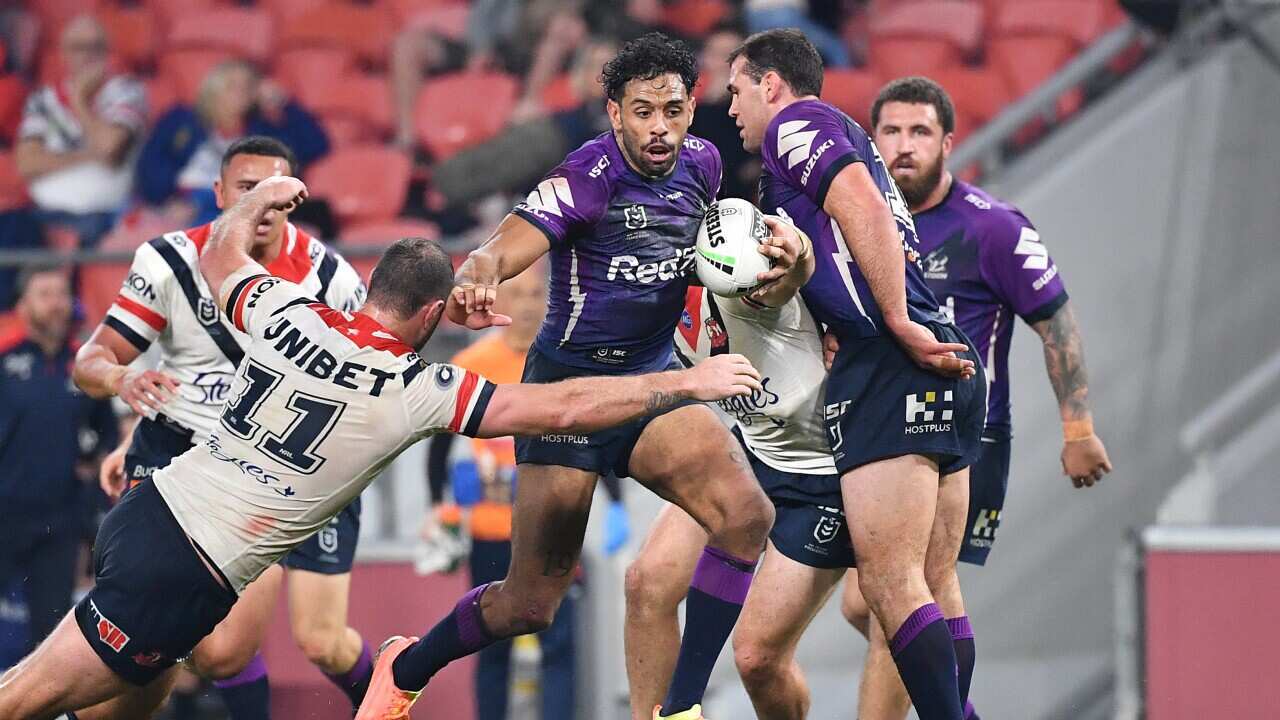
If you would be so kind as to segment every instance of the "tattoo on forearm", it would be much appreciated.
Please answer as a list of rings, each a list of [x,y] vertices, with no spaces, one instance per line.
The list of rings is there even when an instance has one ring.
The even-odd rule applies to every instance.
[[[574,556],[568,553],[556,552],[551,552],[546,556],[542,575],[549,577],[565,577],[575,570],[576,560]]]
[[[652,391],[646,402],[645,409],[650,412],[655,412],[666,409],[674,405],[682,399],[678,393],[670,392]]]
[[[1046,368],[1063,416],[1068,419],[1083,417],[1088,411],[1087,399],[1088,385],[1082,343],[1071,306],[1064,305],[1050,318],[1035,324],[1035,328],[1043,339]]]

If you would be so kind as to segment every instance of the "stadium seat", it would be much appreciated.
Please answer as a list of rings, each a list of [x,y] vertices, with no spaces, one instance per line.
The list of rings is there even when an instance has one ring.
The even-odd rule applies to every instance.
[[[871,54],[885,60],[886,51],[875,47],[882,42],[919,41],[927,40],[951,45],[954,58],[973,58],[980,52],[983,38],[983,9],[981,4],[964,0],[913,0],[892,5],[871,16]]]
[[[433,223],[422,220],[400,218],[389,220],[354,224],[343,229],[340,236],[340,241],[343,245],[385,247],[404,237],[424,237],[430,239],[437,239],[441,236],[438,226]]]
[[[428,149],[437,161],[451,156],[460,150],[490,139],[504,127],[516,101],[519,88],[517,79],[501,73],[481,72],[462,72],[431,79],[426,82],[416,101],[417,133],[419,141]]]
[[[150,240],[174,229],[174,220],[162,211],[142,206],[138,206],[124,214],[114,228],[103,237],[98,246],[98,250],[111,251],[132,252],[142,244]]]
[[[17,128],[21,120],[22,112],[28,88],[19,75],[0,75],[0,145],[11,144],[14,140]]]
[[[12,153],[8,151],[0,150],[0,211],[6,211],[25,206],[30,202],[25,181],[19,174],[16,167],[16,162]]]
[[[368,126],[374,135],[382,135],[390,132],[393,121],[393,110],[390,86],[385,76],[353,72],[347,74],[330,76],[326,81],[306,83],[298,87],[296,96],[304,106],[324,118],[350,118]]]
[[[311,11],[326,4],[330,0],[257,0],[256,5],[270,13],[276,23],[277,27],[282,27],[298,16]]]
[[[928,74],[940,68],[953,67],[963,64],[963,57],[951,41],[925,38],[880,38],[872,41],[869,48],[868,67],[881,76],[889,79],[910,75]]]
[[[1019,2],[1007,2],[999,10],[994,29],[995,38],[1020,37],[1062,37],[1070,39],[1077,51],[1091,43],[1104,32],[1108,17],[1103,4],[1110,0],[1019,0]]]
[[[380,4],[388,8],[396,22],[398,27],[404,27],[409,25],[415,15],[425,10],[448,7],[465,7],[469,9],[470,0],[380,0]]]
[[[158,68],[161,76],[169,82],[175,96],[179,102],[190,104],[195,102],[199,87],[207,73],[217,64],[234,56],[222,50],[192,48],[167,51],[158,60]]]
[[[688,37],[702,37],[707,34],[730,13],[730,8],[724,0],[674,0],[676,1],[665,5],[664,11],[663,24],[676,32]]]
[[[991,40],[988,45],[989,65],[1003,74],[1016,97],[1025,95],[1034,90],[1071,60],[1076,51],[1074,40],[1063,36],[1032,36],[1028,37],[1001,37]],[[1063,113],[1073,112],[1082,103],[1079,91],[1063,97],[1059,110]]]
[[[430,31],[442,36],[460,41],[465,37],[470,7],[464,4],[444,4],[417,9],[413,11],[397,15],[398,26]]]
[[[939,83],[950,95],[958,113],[967,117],[972,123],[970,130],[975,130],[988,122],[1013,101],[1012,94],[1004,73],[1000,70],[987,67],[967,68],[966,67],[942,69],[930,74],[931,79]]]
[[[551,112],[557,112],[574,108],[579,104],[580,100],[573,85],[572,75],[567,72],[558,76],[545,86],[540,99],[543,108]]]
[[[132,71],[139,71],[151,68],[154,64],[158,43],[157,19],[149,8],[142,6],[121,7],[112,5],[101,8],[97,13],[97,17],[107,31],[111,48]]]
[[[129,271],[130,263],[94,263],[81,266],[79,273],[79,289],[77,296],[83,310],[85,324],[90,327],[95,326],[103,319],[119,293],[122,283]]]
[[[167,37],[168,48],[204,48],[225,51],[262,64],[270,55],[273,49],[273,24],[271,16],[266,11],[250,8],[216,8],[181,15],[173,19]]]
[[[229,0],[142,0],[141,4],[151,10],[159,23],[161,29],[170,27],[174,21],[184,15],[194,12],[232,4]]]
[[[398,215],[405,202],[411,169],[410,159],[402,152],[380,145],[366,145],[337,150],[316,162],[307,172],[306,179],[312,195],[327,200],[334,213],[342,223],[391,219]]]
[[[331,82],[333,78],[347,75],[355,67],[355,55],[347,49],[328,47],[308,47],[286,50],[276,55],[274,63],[275,71],[274,76],[292,95],[301,96],[306,88],[315,85]]]
[[[57,36],[63,24],[78,15],[84,13],[93,13],[104,3],[99,0],[35,0],[37,1],[24,3],[27,9],[34,13],[40,21],[45,39],[55,45]]]
[[[361,145],[380,142],[382,139],[374,129],[358,118],[342,115],[337,116],[322,116],[318,119],[324,130],[332,149],[344,149],[356,145]]]
[[[823,100],[839,108],[869,129],[870,106],[883,84],[880,78],[871,71],[852,69],[828,69],[825,74],[821,96]]]
[[[322,46],[348,49],[364,62],[380,66],[385,64],[390,41],[395,29],[390,11],[379,5],[353,5],[342,2],[331,1],[293,18],[281,26],[279,35],[282,45],[287,48]]]

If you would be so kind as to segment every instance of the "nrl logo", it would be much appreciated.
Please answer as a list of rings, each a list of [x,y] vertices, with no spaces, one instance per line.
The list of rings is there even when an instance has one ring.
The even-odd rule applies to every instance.
[[[647,218],[644,206],[636,204],[625,208],[624,215],[626,228],[634,230],[639,229],[644,229],[647,225]]]
[[[813,534],[816,541],[821,544],[826,544],[834,540],[841,527],[841,521],[835,517],[829,516],[823,516],[815,526]]]
[[[201,298],[198,309],[198,319],[201,324],[207,326],[211,325],[217,322],[218,318],[218,313],[217,306],[208,298]]]

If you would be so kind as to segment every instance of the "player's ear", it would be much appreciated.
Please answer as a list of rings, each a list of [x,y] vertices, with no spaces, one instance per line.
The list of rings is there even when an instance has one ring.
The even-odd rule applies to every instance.
[[[949,159],[949,157],[953,148],[954,140],[954,132],[949,132],[944,134],[941,147],[943,159]]]
[[[612,128],[615,132],[622,130],[621,111],[621,107],[619,103],[611,98],[606,100],[606,108],[611,124]]]
[[[223,185],[220,177],[213,182],[213,190],[215,197],[216,207],[220,210],[225,210],[222,194],[222,189]]]

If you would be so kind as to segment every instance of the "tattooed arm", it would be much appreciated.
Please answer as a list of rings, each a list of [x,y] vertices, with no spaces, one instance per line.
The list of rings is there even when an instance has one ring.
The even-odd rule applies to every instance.
[[[1082,341],[1070,302],[1064,304],[1049,318],[1031,325],[1042,339],[1047,372],[1057,398],[1064,430],[1063,469],[1071,478],[1076,487],[1091,486],[1112,468],[1102,441],[1094,434],[1091,414],[1087,403],[1088,387]]]
[[[728,354],[713,357],[690,369],[640,375],[583,377],[545,384],[520,384],[500,385],[493,392],[478,428],[477,437],[497,437],[509,435],[537,435],[547,433],[589,432],[621,424],[645,415],[669,409],[687,400],[710,401],[748,394],[760,390],[760,375],[742,355]]]

